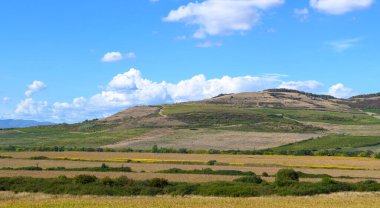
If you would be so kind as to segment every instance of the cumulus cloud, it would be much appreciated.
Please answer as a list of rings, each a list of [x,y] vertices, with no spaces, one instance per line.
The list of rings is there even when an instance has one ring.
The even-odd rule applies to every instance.
[[[29,97],[33,94],[46,88],[47,88],[47,85],[45,84],[41,81],[36,80],[32,82],[33,83],[29,85],[26,92],[25,93],[26,96]]]
[[[359,10],[368,8],[373,4],[374,0],[310,0],[310,6],[315,9],[322,12],[333,15],[341,15],[355,10]]]
[[[345,87],[341,82],[330,87],[328,92],[329,94],[330,95],[339,98],[347,98],[353,95],[353,90],[351,88]]]
[[[102,57],[101,61],[104,62],[117,62],[121,61],[125,59],[134,59],[136,58],[136,54],[134,52],[130,52],[126,54],[122,54],[121,52],[108,52]]]
[[[36,115],[44,111],[48,106],[48,102],[46,101],[35,101],[31,98],[28,98],[22,101],[18,104],[15,112],[18,114],[31,115]]]
[[[167,104],[180,102],[201,100],[215,96],[222,93],[254,92],[270,88],[286,88],[312,92],[318,91],[322,84],[316,81],[283,81],[284,76],[275,74],[258,76],[241,76],[235,77],[225,76],[218,78],[208,79],[205,75],[201,74],[174,83],[170,83],[165,81],[157,82],[144,78],[142,74],[139,70],[132,68],[124,73],[118,74],[113,77],[100,92],[87,98],[83,97],[74,98],[71,102],[57,102],[50,104],[45,101],[36,101],[31,98],[27,98],[19,103],[15,112],[25,117],[30,116],[34,119],[43,120],[48,120],[56,122],[66,122],[71,123],[87,119],[95,118],[99,118],[110,115],[132,106],[146,105]],[[341,88],[330,92],[337,94],[341,92]]]
[[[323,84],[319,82],[314,80],[309,80],[311,81],[294,81],[284,82],[279,85],[278,88],[283,88],[296,90],[303,91],[312,92],[318,90],[321,86],[322,88]]]
[[[193,35],[196,38],[204,38],[208,36],[228,34],[235,32],[243,32],[249,30],[260,21],[261,11],[269,9],[269,8],[283,4],[285,0],[206,0],[202,2],[192,2],[186,5],[184,5],[175,10],[173,10],[162,20],[169,22],[182,22],[189,25],[195,25],[199,27]]]
[[[349,38],[351,39],[346,39],[334,41],[328,42],[328,46],[329,44],[335,51],[339,52],[343,52],[349,49],[354,47],[355,46],[361,41],[364,39],[362,38]]]

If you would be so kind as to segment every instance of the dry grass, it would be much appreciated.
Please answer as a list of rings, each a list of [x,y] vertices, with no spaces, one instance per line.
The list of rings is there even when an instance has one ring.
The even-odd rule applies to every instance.
[[[148,207],[161,208],[228,208],[232,207],[237,208],[314,208],[361,208],[376,207],[380,202],[380,193],[341,193],[329,195],[324,195],[309,197],[269,197],[247,198],[228,198],[194,197],[170,197],[166,196],[156,197],[105,197],[83,196],[78,197],[70,196],[57,196],[41,194],[28,194],[24,193],[16,194],[9,192],[0,192],[0,207],[16,207],[20,208],[33,207],[59,207],[78,208],[89,207],[93,208],[102,207],[125,208],[144,208]]]
[[[321,134],[312,134],[308,133],[304,134],[296,133],[278,133],[256,132],[233,131],[210,129],[199,129],[197,130],[181,129],[174,131],[163,129],[155,130],[155,134],[149,134],[149,137],[143,136],[135,138],[133,141],[129,140],[115,146],[108,146],[115,148],[123,148],[130,147],[136,149],[151,149],[152,145],[159,144],[160,147],[177,149],[181,148],[194,149],[238,149],[243,150],[264,149],[284,145],[290,143],[301,141],[315,137],[321,136]]]
[[[12,152],[10,153],[3,153],[16,158],[29,158],[32,156],[46,156],[50,158],[66,158],[81,159],[90,161],[93,160],[112,162],[112,160],[121,162],[129,160],[140,160],[144,163],[144,160],[161,161],[165,162],[166,161],[172,162],[176,161],[183,162],[189,161],[206,162],[210,160],[216,160],[219,162],[237,166],[262,166],[266,167],[277,166],[282,167],[331,169],[347,169],[380,170],[380,160],[372,158],[346,157],[299,156],[258,155],[221,155],[199,154],[166,154],[144,153],[115,153],[83,152]]]
[[[131,167],[133,171],[139,172],[143,171],[148,172],[156,172],[162,170],[166,170],[172,168],[177,168],[187,170],[210,168],[214,170],[230,170],[251,171],[260,174],[264,172],[274,175],[282,167],[270,166],[223,166],[193,165],[179,164],[175,164],[135,163],[123,163],[107,162],[106,164],[112,167],[117,167],[126,166]],[[62,160],[41,160],[17,159],[0,159],[0,167],[18,167],[35,166],[37,165],[44,168],[55,167],[77,168],[86,167],[100,167],[103,162],[76,161]],[[360,178],[380,178],[380,171],[374,170],[350,170],[328,169],[304,168],[294,168],[297,170],[305,173],[322,174],[326,174],[330,175],[334,177],[344,176],[348,176]]]

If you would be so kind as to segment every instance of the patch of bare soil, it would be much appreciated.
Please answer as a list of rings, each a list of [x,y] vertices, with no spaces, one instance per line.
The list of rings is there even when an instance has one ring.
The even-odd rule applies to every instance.
[[[305,124],[311,125],[322,128],[326,129],[330,132],[328,133],[343,134],[347,134],[355,136],[380,136],[380,126],[379,124],[373,125],[348,125],[330,124],[326,123],[310,122],[302,122]]]
[[[157,131],[149,134],[151,135],[140,138],[136,138],[135,140],[117,145],[117,147],[122,148],[129,147],[137,149],[150,149],[154,145],[158,145],[159,147],[179,149],[182,148],[204,150],[215,149],[226,150],[230,149],[239,150],[245,150],[264,149],[274,147],[304,140],[320,136],[320,134],[310,134],[288,133],[277,133],[255,132],[241,132],[237,131],[215,130],[201,129],[195,130],[182,129],[178,130],[167,130],[163,132]]]
[[[155,129],[144,134],[142,136],[131,139],[125,140],[115,144],[113,144],[102,146],[105,148],[111,148],[115,149],[126,148],[130,147],[135,143],[154,140],[156,138],[163,137],[172,134],[174,131],[171,129],[165,128],[161,128],[163,129]]]
[[[140,106],[142,107],[133,107],[126,110],[120,112],[112,116],[103,119],[103,121],[115,121],[119,120],[135,118],[139,118],[147,116],[154,114],[158,112],[160,108],[158,107],[144,106]]]

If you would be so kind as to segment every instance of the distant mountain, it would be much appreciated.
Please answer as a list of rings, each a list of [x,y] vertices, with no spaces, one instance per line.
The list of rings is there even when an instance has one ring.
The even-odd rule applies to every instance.
[[[55,123],[47,122],[40,122],[32,120],[19,120],[8,119],[4,120],[0,120],[0,129],[11,128],[20,128],[38,126],[52,125]]]

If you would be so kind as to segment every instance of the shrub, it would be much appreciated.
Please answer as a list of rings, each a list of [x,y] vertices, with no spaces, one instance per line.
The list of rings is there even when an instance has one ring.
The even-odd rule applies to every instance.
[[[104,185],[113,186],[115,183],[111,178],[107,176],[108,177],[106,177],[102,179],[101,180],[101,181]]]
[[[215,160],[211,160],[209,161],[205,164],[210,165],[212,166],[216,164],[218,162]]]
[[[330,177],[323,177],[321,181],[321,183],[326,184],[335,184],[338,182],[334,180]]]
[[[169,183],[167,179],[159,178],[152,178],[154,179],[150,180],[150,185],[153,187],[162,188],[168,185],[169,185]]]
[[[74,182],[78,184],[86,184],[95,182],[97,179],[97,177],[92,175],[78,175],[74,177]]]
[[[235,182],[250,183],[259,184],[263,182],[263,180],[259,177],[255,175],[253,176],[247,176],[238,178],[234,180]]]
[[[48,157],[44,156],[34,156],[29,158],[32,160],[45,160],[50,159]]]
[[[262,175],[264,177],[269,177],[269,174],[267,172],[263,172]]]
[[[109,165],[108,167],[105,163],[102,163],[101,168],[102,169],[109,169]]]
[[[116,185],[122,186],[134,184],[132,183],[135,182],[131,179],[130,179],[126,176],[121,176],[117,178],[114,181]]]
[[[276,175],[275,182],[278,185],[287,185],[292,183],[300,181],[299,180],[299,173],[292,169],[282,169],[278,171]]]

